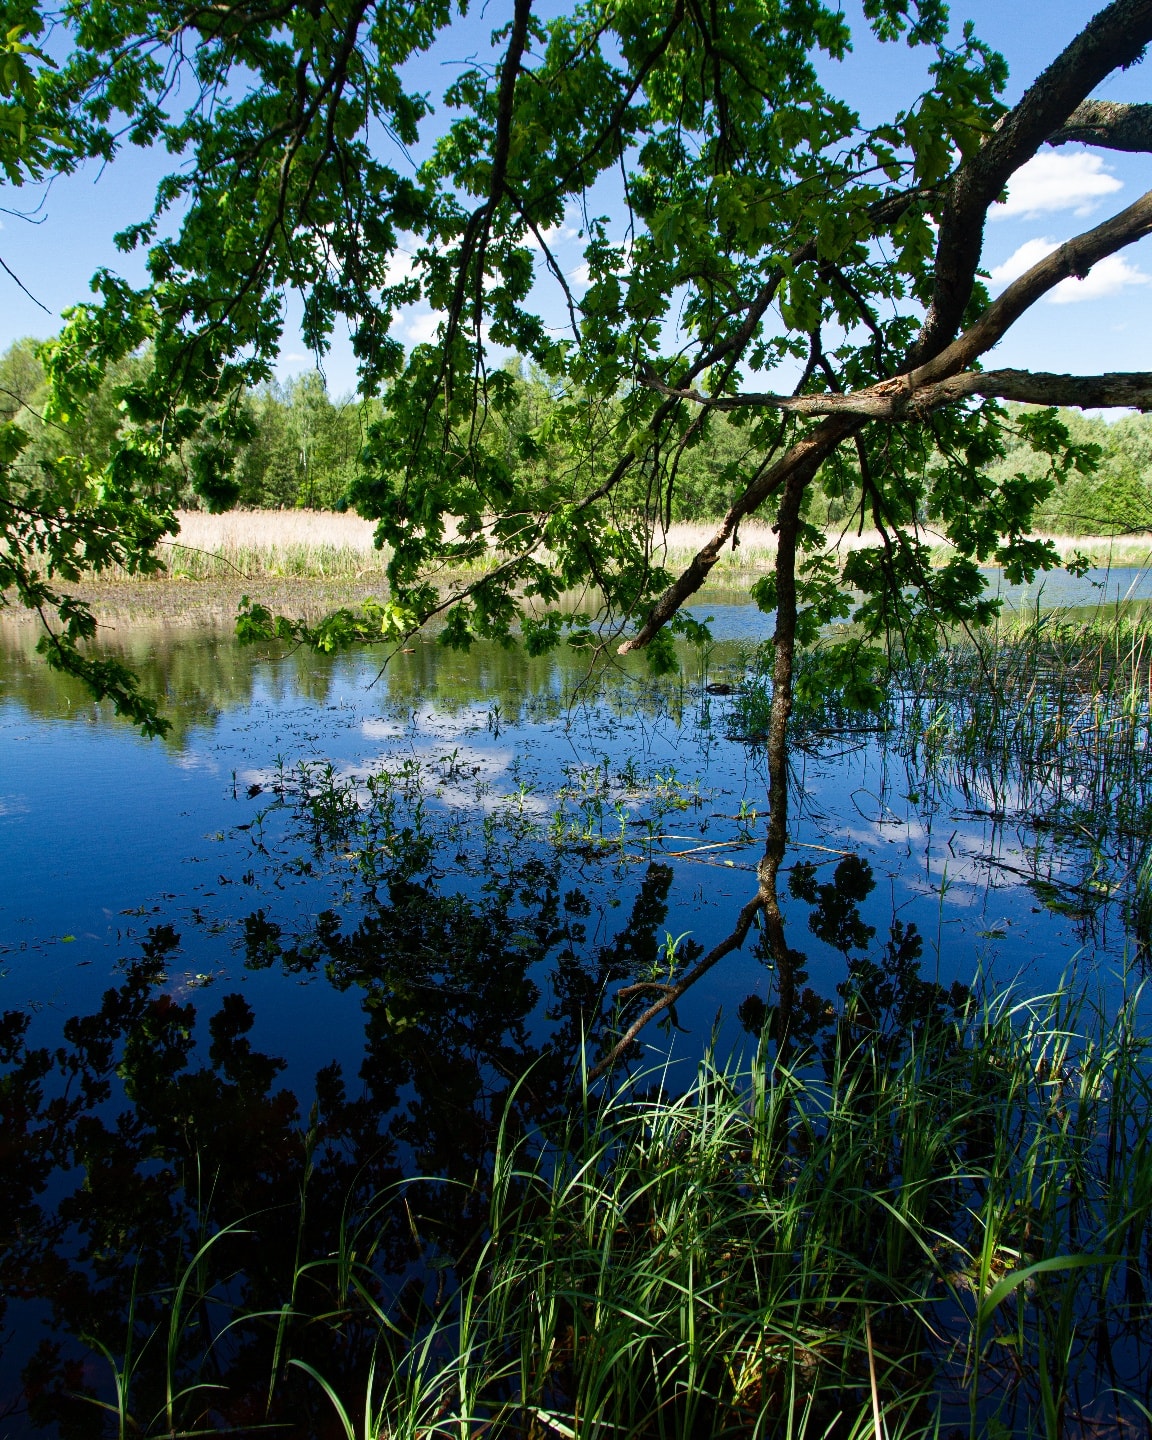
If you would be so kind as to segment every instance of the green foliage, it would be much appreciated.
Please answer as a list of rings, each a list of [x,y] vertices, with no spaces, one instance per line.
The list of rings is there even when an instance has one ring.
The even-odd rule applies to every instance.
[[[321,509],[346,508],[361,445],[368,408],[349,401],[334,402],[329,396],[322,376],[313,370],[283,385],[270,384],[247,396],[246,406],[253,433],[238,455],[234,473],[239,503],[249,507],[304,507]]]
[[[40,78],[44,71],[54,69],[53,62],[36,43],[45,32],[46,20],[36,0],[6,0],[0,7],[0,167],[8,184],[21,187],[27,180],[38,180],[51,171],[69,168],[76,147],[59,125],[59,116],[41,94]]]
[[[912,47],[925,85],[874,126],[828,87],[853,33],[841,9],[811,0],[744,0],[709,11],[670,0],[580,3],[543,19],[523,0],[491,49],[434,97],[411,84],[413,69],[461,19],[452,3],[389,7],[344,0],[323,7],[68,0],[61,10],[59,70],[18,49],[43,21],[26,0],[9,35],[12,85],[45,117],[67,117],[72,152],[12,128],[26,170],[135,146],[163,148],[180,160],[158,185],[151,214],[127,218],[117,244],[145,256],[149,280],[136,288],[106,269],[45,354],[48,422],[76,427],[120,366],[141,367],[111,387],[124,416],[106,460],[84,460],[91,484],[161,517],[191,491],[204,503],[354,503],[388,547],[391,599],[420,621],[442,611],[451,643],[510,638],[526,608],[534,646],[558,633],[543,616],[567,590],[594,595],[586,634],[619,641],[641,623],[672,579],[656,554],[660,524],[736,504],[739,515],[779,503],[771,466],[800,442],[816,445],[810,471],[796,472],[806,522],[859,519],[881,538],[848,558],[841,584],[868,639],[928,654],[942,622],[982,624],[995,610],[980,594],[979,562],[994,557],[1017,577],[1056,559],[1028,531],[1059,477],[1091,470],[1092,454],[1055,423],[1021,422],[996,401],[964,399],[924,416],[915,407],[838,429],[748,395],[751,379],[812,399],[870,389],[897,376],[988,310],[975,269],[949,277],[945,239],[977,158],[1002,143],[1006,65],[967,27],[952,45],[940,0],[869,0],[859,24],[884,43]],[[339,326],[351,337],[363,407],[332,408],[315,377],[271,391],[290,292],[301,297],[303,343],[321,357]],[[841,608],[830,571],[804,567],[798,600],[810,623]],[[556,226],[578,220],[585,257],[577,286],[548,247]],[[1109,520],[1130,523],[1141,499],[1136,471],[1114,477]],[[433,338],[406,348],[397,334],[404,309],[417,301],[431,310]],[[493,554],[499,558],[445,604],[435,577]],[[920,528],[930,517],[955,548],[948,568],[932,572]],[[317,640],[376,638],[371,627],[336,620]],[[1039,463],[997,470],[1021,436]],[[945,324],[938,309],[944,289],[959,296]],[[811,525],[800,544],[812,556],[823,542]],[[563,325],[541,297],[551,279]],[[523,369],[493,363],[496,352],[522,357]]]
[[[1113,421],[1066,411],[1030,410],[1012,406],[1006,434],[1006,454],[992,465],[991,474],[1002,485],[1017,478],[1038,488],[1035,525],[1056,534],[1097,535],[1136,533],[1152,530],[1152,419],[1144,415],[1128,415]]]
[[[84,571],[100,572],[119,565],[133,573],[153,573],[162,567],[155,554],[156,544],[176,527],[170,515],[147,504],[97,472],[82,444],[71,448],[80,453],[53,454],[54,446],[34,446],[30,433],[10,418],[0,422],[0,606],[17,603],[40,614],[45,625],[38,647],[50,667],[79,678],[97,699],[108,698],[147,735],[163,734],[169,723],[160,715],[156,703],[141,694],[133,674],[120,662],[88,656],[83,648],[97,630],[91,607],[59,587],[76,582]],[[11,356],[10,371],[23,370],[23,376],[11,375],[15,384],[29,378],[27,351]],[[20,410],[11,392],[9,413]]]

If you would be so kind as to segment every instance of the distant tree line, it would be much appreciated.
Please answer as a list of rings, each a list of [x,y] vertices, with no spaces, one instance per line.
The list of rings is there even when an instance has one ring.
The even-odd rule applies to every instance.
[[[229,478],[235,487],[228,500],[247,508],[347,508],[346,496],[374,407],[363,402],[332,400],[322,375],[314,370],[247,394],[244,398],[249,440],[239,451]],[[16,342],[0,359],[0,420],[15,420],[32,435],[32,443],[20,458],[21,467],[55,462],[63,454],[81,454],[102,465],[111,455],[117,435],[130,423],[119,401],[119,391],[148,368],[148,355],[132,356],[112,367],[81,420],[67,430],[43,421],[41,401],[46,387],[36,341],[27,339]],[[198,448],[205,448],[209,438],[203,435],[189,445],[183,459],[187,474],[185,503],[190,509],[203,506],[193,484]]]
[[[240,507],[347,509],[366,432],[380,414],[380,402],[331,398],[323,375],[311,371],[248,393],[244,399],[250,439],[239,453],[230,478]],[[1060,414],[1074,441],[1096,463],[1065,480],[1036,510],[1037,529],[1057,534],[1084,535],[1152,532],[1152,415],[1130,414],[1114,420],[1063,409]],[[22,339],[0,357],[0,420],[17,420],[34,438],[20,462],[24,466],[57,463],[61,454],[85,455],[100,464],[112,454],[114,443],[128,421],[118,397],[120,389],[148,367],[147,355],[133,356],[111,368],[81,422],[67,432],[42,420],[40,403],[46,385],[35,339]],[[570,473],[576,491],[579,463],[568,444],[548,380],[513,361],[505,368],[516,393],[516,407],[489,423],[485,445],[494,463],[511,471],[533,469],[555,476]],[[680,457],[670,520],[707,520],[724,513],[746,484],[755,453],[737,416],[715,413]],[[846,526],[858,518],[850,499],[860,494],[855,462],[848,454],[825,464],[807,499],[806,518],[816,525]],[[1005,452],[986,467],[998,481],[1017,473],[1039,479],[1047,464],[1012,423],[1023,407],[1009,405],[1001,436]],[[186,504],[194,509],[204,504],[193,487],[194,447],[189,447]],[[605,446],[612,444],[612,416],[604,416]],[[640,472],[632,483],[638,505],[645,477]]]

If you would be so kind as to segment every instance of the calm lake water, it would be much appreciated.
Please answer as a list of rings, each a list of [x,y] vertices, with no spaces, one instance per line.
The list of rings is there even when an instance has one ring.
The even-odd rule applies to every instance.
[[[465,656],[422,642],[378,674],[379,659],[241,649],[226,633],[126,629],[117,643],[166,701],[175,726],[166,741],[144,741],[36,661],[29,629],[0,629],[0,1059],[3,1063],[0,1276],[6,1301],[0,1406],[9,1434],[64,1425],[75,1387],[100,1387],[100,1362],[68,1336],[124,1334],[134,1292],[163,1274],[171,1237],[203,1203],[252,1214],[295,1185],[304,1131],[333,1206],[349,1186],[386,1183],[405,1173],[469,1176],[482,1166],[510,1084],[528,1072],[529,1120],[560,1106],[579,1042],[607,1023],[617,984],[668,974],[725,935],[753,888],[764,828],[765,778],[759,747],[737,737],[738,688],[770,622],[751,606],[700,606],[718,640],[707,659],[685,650],[682,678],[653,682],[640,664],[594,673],[575,651],[540,659],[481,645]],[[892,747],[866,737],[817,743],[797,756],[792,855],[829,881],[846,854],[868,862],[860,915],[882,940],[895,919],[919,928],[926,977],[1041,994],[1073,971],[1108,997],[1132,954],[1130,883],[1146,841],[1045,822],[1013,805],[1014,792],[942,772],[927,786]],[[689,1068],[714,1033],[721,1048],[743,1045],[771,978],[752,944],[711,972],[646,1043]],[[790,897],[785,910],[813,992],[834,1004],[845,955],[810,931],[808,905]],[[1146,595],[1146,575],[1049,579],[1042,599],[1080,605]]]

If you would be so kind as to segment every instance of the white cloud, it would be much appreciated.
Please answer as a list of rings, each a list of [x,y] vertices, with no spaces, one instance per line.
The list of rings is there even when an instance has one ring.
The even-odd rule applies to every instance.
[[[1002,286],[1010,283],[1022,275],[1055,249],[1060,242],[1044,238],[1035,238],[1025,242],[1003,262],[990,270],[990,278],[995,285]]]
[[[1113,295],[1131,287],[1148,284],[1151,278],[1122,255],[1111,255],[1099,261],[1083,279],[1071,277],[1061,282],[1045,297],[1049,303],[1065,304],[1098,299]],[[1018,278],[1055,249],[1059,243],[1046,238],[1036,238],[1025,242],[1003,262],[989,272],[994,285],[1004,286]]]
[[[564,220],[554,225],[541,228],[539,241],[535,232],[527,230],[522,243],[528,248],[542,252],[541,239],[550,252],[555,252],[557,246],[577,237],[579,233],[578,229]]]
[[[399,249],[387,257],[385,272],[385,284],[390,287],[398,285],[412,278],[414,271],[414,256],[409,252]]]
[[[402,323],[402,327],[405,338],[413,344],[430,343],[436,339],[438,326],[442,317],[430,309],[408,314]]]
[[[1106,196],[1122,189],[1123,182],[1105,168],[1103,158],[1085,151],[1055,151],[1036,155],[1015,173],[1009,183],[1006,202],[992,207],[989,213],[992,219],[1020,218],[1072,209],[1077,215],[1086,215]]]
[[[1084,279],[1070,278],[1060,283],[1049,296],[1050,303],[1062,304],[1091,300],[1113,295],[1132,286],[1148,284],[1152,278],[1121,255],[1111,255],[1099,261]]]
[[[557,249],[580,237],[580,211],[572,206],[567,206],[561,220],[553,225],[540,227],[538,240],[536,233],[526,227],[522,243],[528,248],[542,253],[541,240],[554,255]]]

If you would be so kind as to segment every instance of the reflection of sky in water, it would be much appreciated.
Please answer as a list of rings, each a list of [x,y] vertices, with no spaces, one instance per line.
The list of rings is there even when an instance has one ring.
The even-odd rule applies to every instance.
[[[0,630],[0,1008],[31,1011],[30,1042],[62,1056],[42,1091],[70,1085],[68,1019],[90,1024],[108,993],[115,1013],[131,983],[123,962],[138,955],[150,926],[171,925],[181,937],[157,984],[192,1026],[194,1065],[212,1064],[189,1089],[126,1100],[130,1066],[92,1106],[93,1116],[130,1115],[116,1145],[127,1169],[155,1170],[146,1113],[156,1099],[157,1125],[197,1139],[239,1126],[242,1181],[264,1163],[247,1127],[266,1112],[245,1078],[221,1092],[220,1020],[229,1011],[255,1017],[235,1053],[274,1057],[270,1089],[286,1108],[287,1152],[294,1157],[324,1068],[370,1116],[365,1155],[386,1154],[383,1132],[409,1174],[445,1171],[462,1157],[474,1187],[485,1108],[525,1066],[527,1095],[550,1059],[568,1080],[571,1049],[546,1050],[567,1019],[574,1042],[599,1009],[605,955],[633,979],[636,956],[657,955],[666,937],[714,945],[753,892],[767,809],[762,756],[728,736],[734,696],[706,694],[695,655],[687,654],[684,677],[652,683],[642,662],[613,668],[600,691],[588,686],[586,659],[567,650],[537,661],[488,647],[460,657],[431,644],[397,660],[374,686],[376,658],[258,654],[215,636],[170,635],[150,658],[149,679],[178,723],[168,743],[147,742],[76,695]],[[890,752],[838,739],[839,753],[795,754],[792,846],[782,881],[790,944],[808,956],[808,984],[834,1003],[845,959],[809,932],[809,907],[786,893],[791,866],[809,861],[823,886],[847,853],[868,860],[876,885],[862,908],[878,953],[894,920],[919,927],[924,978],[1012,986],[1020,998],[1053,988],[1075,960],[1081,980],[1113,985],[1125,948],[1119,907],[1078,903],[1100,879],[1091,841],[1054,850],[1052,837],[980,814],[981,795],[927,788]],[[702,1047],[715,1032],[721,1056],[747,1041],[735,1019],[742,1000],[769,997],[768,973],[749,947],[716,967],[676,1008],[675,1029],[651,1027],[645,1038],[657,1056],[673,1046],[672,1085],[693,1074]],[[353,858],[382,834],[352,827],[317,845],[298,793],[302,765],[361,821],[387,770],[390,834],[422,823],[439,844],[421,863],[405,909],[386,866],[375,895]],[[716,636],[707,679],[738,681],[750,639],[764,637],[770,620],[751,606],[711,606]],[[0,1343],[0,1402],[45,1314],[32,1300]],[[267,961],[244,946],[255,918],[301,950]],[[346,1138],[349,1173],[332,1188],[339,1201],[361,1178],[358,1119]],[[606,836],[602,852],[580,842],[557,851],[548,836],[556,824]],[[46,1179],[49,1206],[85,1173],[64,1163]],[[294,962],[325,930],[338,941],[312,967]],[[124,1032],[135,1053],[164,1047],[148,1027]],[[1062,901],[1054,907],[1026,883],[1031,870]],[[137,1192],[116,1176],[111,1212]],[[297,1194],[294,1170],[274,1198]],[[550,936],[541,961],[532,936]],[[140,1155],[130,1144],[144,1115]]]
[[[1152,568],[1127,566],[1108,569],[1093,568],[1080,578],[1060,569],[1039,576],[1030,584],[1013,586],[1004,583],[997,572],[990,572],[992,592],[1002,594],[1009,608],[1023,608],[1040,603],[1042,607],[1081,608],[1114,603],[1120,601],[1152,599]]]
[[[990,593],[1002,596],[1006,610],[1022,610],[1041,604],[1043,608],[1086,608],[1126,601],[1152,600],[1152,568],[1127,566],[1110,569],[1093,568],[1080,578],[1060,569],[1041,575],[1028,585],[1011,585],[1005,582],[1000,571],[985,570]],[[744,604],[709,605],[702,603],[690,607],[689,612],[698,622],[713,617],[709,627],[715,640],[732,640],[756,643],[771,638],[773,617],[763,614],[750,599]]]
[[[582,673],[563,658],[531,662],[505,652],[460,658],[431,645],[397,663],[371,688],[379,663],[370,656],[270,658],[219,644],[213,653],[226,669],[182,702],[211,720],[189,724],[176,748],[142,741],[122,725],[74,719],[42,694],[38,715],[14,696],[20,664],[11,662],[0,717],[0,847],[6,880],[0,896],[0,1006],[41,1005],[57,1017],[95,1003],[149,924],[170,920],[183,936],[173,978],[210,974],[244,990],[259,1012],[260,1039],[309,1072],[341,1053],[344,1030],[357,1045],[357,997],[274,971],[246,972],[239,943],[244,917],[260,907],[285,926],[306,928],[326,908],[353,922],[360,903],[355,879],[342,856],[309,854],[268,792],[278,775],[303,761],[330,762],[336,776],[361,786],[375,768],[414,764],[427,776],[426,807],[435,824],[457,825],[439,872],[442,885],[475,894],[485,876],[454,871],[452,848],[477,850],[484,820],[501,824],[514,813],[545,831],[567,785],[566,819],[589,818],[579,805],[580,775],[605,764],[614,778],[630,763],[639,780],[604,797],[594,824],[622,840],[627,857],[568,852],[565,881],[593,897],[588,946],[607,943],[625,924],[650,858],[663,859],[675,872],[664,930],[709,945],[724,935],[739,905],[752,893],[766,806],[761,758],[725,735],[729,698],[702,697],[691,676],[654,692],[638,668],[597,696],[568,694]],[[865,909],[881,940],[894,916],[917,924],[925,938],[924,973],[968,980],[982,967],[997,980],[1039,989],[1054,983],[1078,951],[1085,964],[1116,968],[1124,946],[1119,914],[1102,912],[1091,918],[1052,913],[1024,883],[1035,836],[972,813],[953,795],[926,814],[901,767],[869,748],[838,758],[797,757],[794,856],[814,860],[826,880],[844,850],[868,859],[878,883]],[[724,963],[679,1010],[679,1022],[703,1036],[720,1008],[730,1017],[745,994],[766,994],[766,972],[746,953]],[[793,943],[809,954],[812,984],[831,996],[844,962],[808,933],[806,906],[787,900]],[[752,606],[709,606],[717,638],[762,638],[769,620]],[[643,829],[660,785],[691,800]],[[1076,879],[1077,855],[1056,855],[1052,874]],[[709,673],[717,678],[739,650],[720,645]],[[736,819],[742,804],[760,814],[747,830]],[[272,867],[258,847],[297,865]],[[649,830],[656,837],[649,857],[641,842]]]

